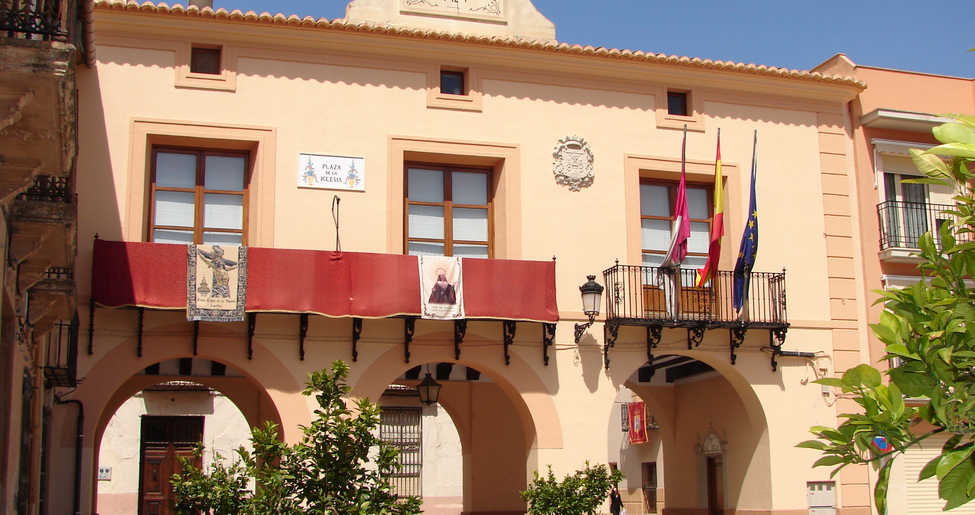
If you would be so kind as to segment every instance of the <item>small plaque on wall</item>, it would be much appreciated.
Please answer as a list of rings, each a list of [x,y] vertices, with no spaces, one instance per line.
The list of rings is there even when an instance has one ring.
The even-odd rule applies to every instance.
[[[343,156],[308,154],[299,154],[298,187],[336,190],[365,191],[364,158]]]

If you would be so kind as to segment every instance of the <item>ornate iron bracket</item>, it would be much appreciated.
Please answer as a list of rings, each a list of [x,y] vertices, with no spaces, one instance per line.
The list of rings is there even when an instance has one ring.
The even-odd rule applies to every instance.
[[[604,366],[606,370],[609,370],[610,361],[609,354],[609,348],[614,347],[615,346],[615,342],[618,336],[619,327],[619,323],[613,322],[609,322],[604,325],[604,336],[605,342],[603,347],[604,359]]]
[[[512,320],[503,320],[504,356],[506,365],[510,365],[510,361],[509,346],[512,345],[516,332],[516,321]]]
[[[304,361],[305,357],[305,348],[304,344],[307,336],[309,325],[309,315],[306,313],[301,313],[299,319],[299,357],[300,361]]]
[[[578,323],[574,325],[574,340],[577,345],[586,329],[590,327],[593,323],[593,320],[584,324],[578,324]]]
[[[352,358],[353,362],[357,362],[358,355],[357,344],[361,336],[362,330],[362,318],[352,317]]]
[[[404,355],[405,363],[409,363],[411,355],[409,347],[414,335],[416,317],[406,317],[404,320]]]
[[[460,346],[466,334],[467,326],[467,319],[454,320],[454,340],[455,360],[459,360],[460,356]]]
[[[193,329],[193,341],[192,352],[193,356],[197,356],[198,354],[199,327],[199,321],[195,319]]]
[[[736,364],[736,349],[740,347],[744,341],[747,330],[747,326],[743,325],[740,327],[734,327],[729,330],[730,340],[730,359],[732,365]]]
[[[777,370],[777,362],[776,357],[781,353],[781,349],[784,344],[787,330],[787,328],[783,328],[779,329],[774,329],[769,332],[769,344],[772,351],[771,356],[771,364],[773,373]]]
[[[556,332],[556,324],[552,323],[543,323],[542,327],[543,331],[543,354],[544,366],[549,366],[549,360],[548,349],[553,345]]]
[[[699,346],[703,340],[706,330],[705,326],[699,326],[697,327],[689,327],[687,330],[687,334],[688,350],[691,350],[695,346]]]
[[[143,343],[144,323],[145,309],[140,307],[138,310],[138,322],[137,345],[137,357],[142,357],[143,353]]]
[[[248,316],[248,329],[247,352],[247,359],[252,361],[253,357],[253,338],[255,333],[257,313],[252,312],[247,314]]]
[[[647,326],[647,350],[648,364],[652,364],[654,360],[653,349],[657,347],[662,338],[662,326]]]
[[[89,319],[88,342],[88,347],[87,351],[88,355],[93,355],[93,341],[94,329],[95,307],[95,302],[93,298],[89,302]]]

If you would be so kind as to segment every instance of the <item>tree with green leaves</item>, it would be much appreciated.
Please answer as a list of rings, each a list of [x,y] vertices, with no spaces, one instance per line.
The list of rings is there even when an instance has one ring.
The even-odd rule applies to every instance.
[[[348,409],[345,398],[352,389],[345,383],[349,367],[337,359],[330,370],[311,373],[303,395],[316,397],[319,407],[315,411],[315,418],[309,426],[302,426],[303,436],[300,442],[290,446],[278,440],[278,426],[272,423],[252,432],[253,454],[242,448],[237,450],[238,460],[229,465],[217,456],[206,472],[195,466],[193,460],[182,460],[182,473],[172,476],[176,500],[173,507],[177,514],[246,515],[411,515],[421,513],[419,497],[398,498],[387,479],[398,467],[398,450],[384,443],[376,435],[380,419],[380,407],[366,399],[357,400],[355,411]],[[246,488],[252,481],[255,488],[252,492]]]
[[[918,480],[937,477],[939,495],[945,502],[946,511],[975,500],[975,326],[975,175],[975,116],[951,115],[952,121],[935,128],[932,133],[941,144],[926,151],[911,149],[912,158],[924,177],[911,182],[951,186],[955,194],[953,208],[945,212],[948,222],[919,238],[921,281],[900,290],[878,291],[885,308],[878,323],[870,327],[886,348],[884,359],[897,358],[897,364],[883,373],[865,363],[846,371],[841,378],[823,378],[816,382],[839,389],[858,404],[862,411],[839,415],[845,420],[836,428],[814,427],[810,430],[818,439],[798,444],[824,453],[815,466],[834,466],[833,475],[849,464],[869,464],[879,470],[874,495],[878,513],[884,515],[891,468],[896,458],[932,435],[943,432],[950,434],[939,455],[923,467]],[[910,430],[919,417],[936,428],[918,435]],[[951,156],[950,163],[938,156]]]
[[[593,466],[586,460],[584,468],[566,476],[562,481],[557,480],[549,465],[547,475],[542,478],[536,470],[533,481],[526,491],[521,492],[522,498],[530,504],[528,515],[590,515],[595,513],[596,509],[606,501],[611,488],[620,482],[624,475],[618,470],[609,471],[604,464]]]

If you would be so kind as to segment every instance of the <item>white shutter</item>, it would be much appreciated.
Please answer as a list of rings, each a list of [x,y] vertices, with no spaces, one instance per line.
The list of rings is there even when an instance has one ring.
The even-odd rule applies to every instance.
[[[928,438],[922,442],[923,448],[914,447],[903,456],[904,462],[904,475],[906,499],[906,512],[911,515],[944,515],[942,508],[945,502],[938,497],[938,483],[937,478],[933,477],[919,483],[917,479],[922,468],[939,453],[949,435],[939,434]],[[948,512],[952,515],[975,515],[975,503],[970,503]]]

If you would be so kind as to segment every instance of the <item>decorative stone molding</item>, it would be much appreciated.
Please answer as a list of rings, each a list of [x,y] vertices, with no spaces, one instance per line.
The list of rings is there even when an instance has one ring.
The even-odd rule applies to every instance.
[[[487,18],[504,19],[502,0],[404,0],[400,10],[410,12],[427,13],[441,15],[471,18]]]
[[[588,187],[593,183],[594,177],[593,165],[594,155],[591,149],[584,139],[574,135],[559,141],[553,153],[555,160],[553,164],[553,171],[557,183],[563,186],[567,186],[572,191],[578,191],[583,187]]]
[[[720,438],[713,429],[711,429],[700,446],[700,450],[701,454],[721,454],[725,449],[724,443],[722,442]]]

